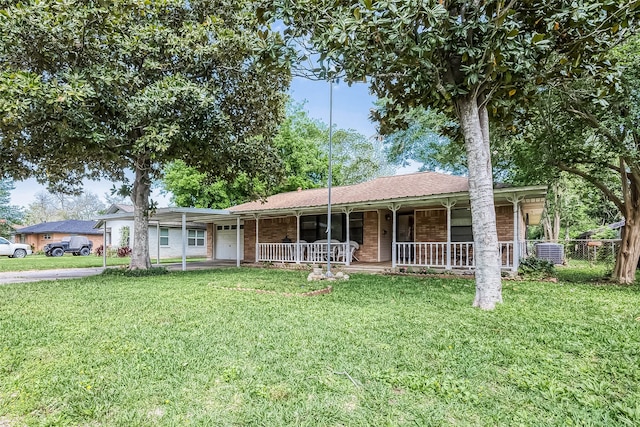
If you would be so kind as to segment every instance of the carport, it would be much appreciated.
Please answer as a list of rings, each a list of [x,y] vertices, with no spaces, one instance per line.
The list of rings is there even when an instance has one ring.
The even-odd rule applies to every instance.
[[[164,223],[181,223],[182,231],[181,237],[182,253],[182,270],[186,271],[187,239],[187,222],[210,224],[224,220],[235,220],[236,224],[236,266],[239,266],[242,258],[241,225],[241,217],[227,210],[195,208],[166,207],[168,208],[159,208],[151,212],[149,218],[149,224],[155,223],[156,227],[158,248],[157,253],[156,266],[160,261],[160,225]],[[95,228],[102,228],[103,232],[103,248],[106,248],[107,222],[117,220],[134,220],[134,214],[131,212],[118,212],[120,213],[102,215],[96,218],[97,222]],[[103,267],[106,267],[107,250],[103,250]]]

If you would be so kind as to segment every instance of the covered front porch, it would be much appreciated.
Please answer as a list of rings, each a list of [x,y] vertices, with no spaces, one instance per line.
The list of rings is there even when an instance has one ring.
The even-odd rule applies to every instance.
[[[345,266],[384,262],[389,268],[404,267],[450,270],[475,270],[474,247],[469,200],[462,197],[449,197],[442,199],[364,205],[337,206],[332,213],[332,234],[339,238],[330,242],[324,239],[310,241],[304,238],[309,236],[308,229],[317,217],[317,230],[326,232],[328,216],[320,211],[303,210],[253,213],[252,217],[244,217],[245,231],[245,260],[249,254],[246,249],[256,252],[251,256],[256,262],[271,263],[321,264],[331,263]],[[538,196],[540,190],[536,188],[536,194],[496,192],[496,220],[499,240],[497,250],[502,269],[517,271],[520,259],[527,256],[525,240],[527,225],[536,223],[544,200]]]
[[[450,270],[455,269],[475,269],[473,242],[393,242],[394,254],[392,260],[385,262],[390,267],[420,267]],[[349,243],[336,241],[330,245],[326,242],[318,243],[299,242],[293,243],[257,243],[257,251],[256,258],[257,262],[289,263],[304,264],[302,263],[320,264],[328,262],[349,266],[355,262],[360,265],[369,263],[355,259],[353,248]],[[499,245],[499,255],[503,269],[517,270],[520,259],[526,256],[526,241],[501,241]],[[368,262],[373,264],[378,262]]]

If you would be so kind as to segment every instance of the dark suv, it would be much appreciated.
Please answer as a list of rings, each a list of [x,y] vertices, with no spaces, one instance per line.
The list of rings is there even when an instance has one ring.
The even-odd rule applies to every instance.
[[[53,256],[55,257],[62,256],[66,253],[71,253],[75,256],[86,256],[90,255],[94,243],[84,236],[71,236],[69,237],[65,237],[59,242],[55,242],[49,243],[44,246],[44,251],[47,256]]]

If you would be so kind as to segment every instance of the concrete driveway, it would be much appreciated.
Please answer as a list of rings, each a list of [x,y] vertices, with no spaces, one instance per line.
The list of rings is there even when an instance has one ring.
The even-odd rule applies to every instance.
[[[100,274],[104,269],[102,266],[97,268],[80,268],[62,269],[36,270],[13,272],[0,272],[0,285],[12,283],[22,283],[49,280],[56,280],[80,278]],[[187,270],[192,270],[207,269],[225,267],[235,267],[235,261],[225,261],[217,260],[215,261],[187,262]],[[173,264],[163,264],[162,266],[172,271],[179,271],[183,268],[180,262]]]
[[[15,272],[0,272],[0,284],[32,282],[47,280],[54,280],[80,278],[99,274],[104,270],[101,266],[100,268],[85,268],[63,269],[41,270],[35,270]]]

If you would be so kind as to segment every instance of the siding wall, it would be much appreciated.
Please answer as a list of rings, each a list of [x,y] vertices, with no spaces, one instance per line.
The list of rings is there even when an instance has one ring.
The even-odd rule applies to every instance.
[[[181,227],[175,227],[163,226],[161,223],[160,228],[169,228],[169,246],[160,246],[160,259],[182,257],[182,231]],[[111,228],[111,247],[119,247],[123,227],[129,226],[130,231],[130,246],[133,242],[134,238],[134,231],[133,222],[129,221],[107,221],[107,228]],[[148,228],[149,236],[149,252],[152,262],[158,257],[157,232],[157,227],[155,223],[151,223]],[[205,230],[205,246],[187,246],[186,257],[207,257],[207,247],[210,233]],[[101,235],[97,245],[94,239],[94,247],[98,246],[102,244],[102,238]],[[187,230],[191,229],[188,224]]]
[[[182,257],[182,228],[163,227],[161,224],[160,228],[169,228],[169,246],[160,246],[160,258],[177,258]],[[149,226],[149,251],[152,261],[157,257],[158,249],[157,230],[155,224]],[[205,230],[205,246],[186,246],[186,257],[206,257],[207,253],[207,234]],[[187,225],[187,231],[190,229]]]
[[[378,229],[379,233],[379,256],[377,261],[382,262],[391,261],[392,255],[392,248],[393,226],[392,212],[389,210],[378,210],[379,225]],[[389,218],[387,221],[387,215]]]

